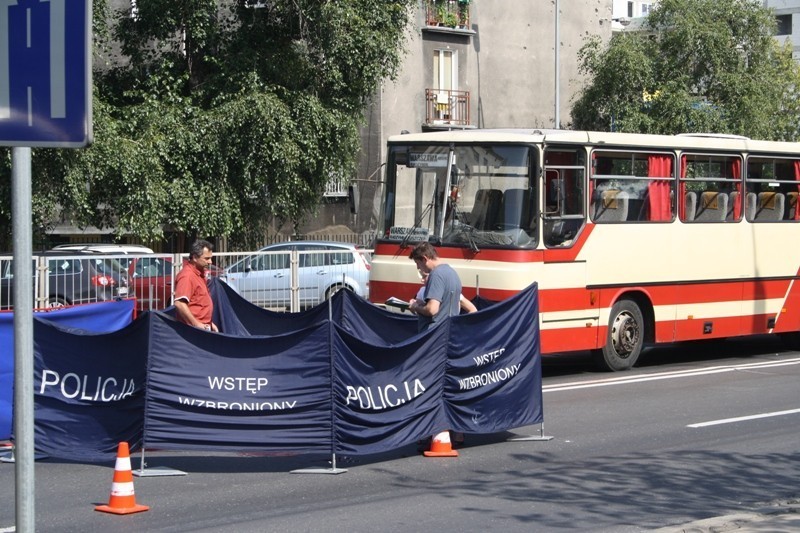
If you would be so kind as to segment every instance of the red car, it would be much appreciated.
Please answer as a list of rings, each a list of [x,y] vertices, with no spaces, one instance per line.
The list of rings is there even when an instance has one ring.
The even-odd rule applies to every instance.
[[[164,257],[131,257],[129,261],[128,270],[131,288],[137,299],[137,310],[141,311],[148,310],[159,310],[168,307],[172,304],[173,281],[173,264],[172,259]],[[213,264],[207,268],[206,277],[218,277],[225,280],[225,271]]]
[[[171,305],[172,301],[173,271],[172,262],[169,258],[161,257],[131,257],[128,267],[130,286],[137,299],[136,307],[138,311],[163,309]]]

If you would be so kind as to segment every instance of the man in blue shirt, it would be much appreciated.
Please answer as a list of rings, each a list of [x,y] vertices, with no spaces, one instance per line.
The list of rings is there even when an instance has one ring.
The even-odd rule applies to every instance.
[[[408,257],[415,261],[417,267],[422,273],[430,273],[425,288],[423,300],[415,299],[411,300],[409,310],[419,316],[419,331],[424,331],[442,322],[446,317],[458,315],[460,311],[460,301],[462,286],[459,278],[454,269],[442,261],[434,247],[429,242],[423,242],[416,246]]]

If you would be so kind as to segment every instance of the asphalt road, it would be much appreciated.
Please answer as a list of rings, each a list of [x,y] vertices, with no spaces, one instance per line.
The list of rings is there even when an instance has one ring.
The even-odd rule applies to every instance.
[[[338,459],[338,466],[349,470],[341,475],[291,474],[292,469],[326,465],[328,457],[148,452],[148,468],[166,466],[187,471],[186,477],[134,478],[137,502],[152,506],[150,511],[124,517],[95,512],[92,507],[108,501],[114,465],[88,465],[47,460],[36,462],[36,528],[38,532],[101,531],[242,531],[475,531],[500,528],[506,531],[638,531],[670,526],[758,507],[763,502],[800,496],[800,353],[787,351],[770,339],[758,340],[694,343],[650,350],[636,370],[615,374],[592,372],[586,355],[544,360],[544,432],[552,441],[509,442],[508,437],[539,434],[539,427],[526,427],[507,433],[468,437],[457,458],[423,458],[412,446],[377,456]],[[14,530],[14,465],[0,464],[0,533]]]

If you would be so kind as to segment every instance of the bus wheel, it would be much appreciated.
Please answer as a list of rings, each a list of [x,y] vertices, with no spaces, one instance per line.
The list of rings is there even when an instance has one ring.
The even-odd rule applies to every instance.
[[[782,342],[788,348],[792,350],[800,350],[800,332],[790,332],[779,334]]]
[[[642,313],[638,305],[633,300],[621,300],[613,305],[611,310],[605,344],[601,350],[596,350],[594,355],[597,364],[604,370],[616,371],[627,370],[634,366],[641,352],[644,338],[644,322]]]

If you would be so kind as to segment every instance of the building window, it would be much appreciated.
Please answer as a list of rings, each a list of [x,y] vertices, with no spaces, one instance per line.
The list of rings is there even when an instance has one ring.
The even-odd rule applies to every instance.
[[[456,53],[451,50],[435,50],[433,60],[433,88],[444,91],[457,90],[457,60]]]
[[[633,18],[634,16],[634,2],[632,1],[628,1],[627,4],[627,17],[629,18]]]
[[[776,17],[777,21],[777,35],[792,35],[792,17],[791,13],[786,15],[780,15]]]
[[[651,8],[651,4],[644,3],[641,7],[641,15],[646,17],[649,13]]]

